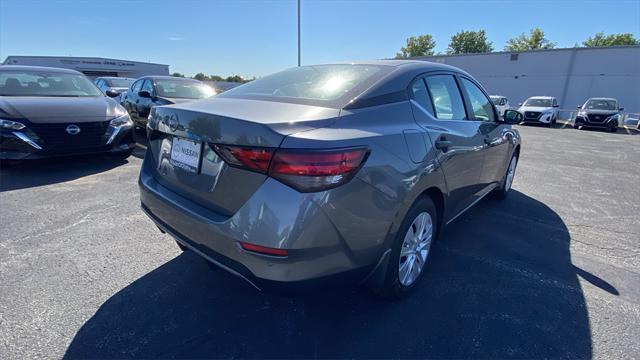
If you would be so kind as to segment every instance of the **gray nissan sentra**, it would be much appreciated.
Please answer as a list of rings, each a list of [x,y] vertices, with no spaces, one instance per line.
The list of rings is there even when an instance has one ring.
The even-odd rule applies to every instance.
[[[343,280],[364,282],[390,298],[400,298],[414,289],[429,259],[431,246],[441,229],[489,193],[503,199],[510,190],[520,151],[520,135],[509,125],[523,120],[515,110],[499,117],[486,92],[469,74],[451,66],[420,61],[390,60],[297,67],[267,76],[208,99],[176,105],[155,107],[150,113],[147,128],[149,143],[139,179],[142,208],[161,230],[173,236],[183,250],[193,251],[213,264],[235,274],[259,289],[275,286],[292,287]]]

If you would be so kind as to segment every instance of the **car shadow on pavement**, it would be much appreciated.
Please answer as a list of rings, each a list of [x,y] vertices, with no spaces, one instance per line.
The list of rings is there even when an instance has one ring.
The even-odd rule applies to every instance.
[[[76,334],[65,354],[65,358],[236,358],[479,358],[589,358],[592,354],[589,320],[584,298],[569,251],[569,233],[562,219],[545,204],[514,190],[506,201],[485,200],[451,225],[434,245],[424,277],[413,295],[404,301],[388,303],[365,290],[325,290],[309,295],[293,297],[258,292],[225,271],[210,271],[205,262],[190,252],[183,253],[125,287],[104,303]],[[592,283],[609,284],[590,274]]]
[[[107,171],[127,163],[126,159],[119,158],[106,155],[83,156],[52,158],[31,160],[27,160],[7,166],[3,166],[0,170],[0,192],[34,187],[52,184],[74,180],[83,177]]]

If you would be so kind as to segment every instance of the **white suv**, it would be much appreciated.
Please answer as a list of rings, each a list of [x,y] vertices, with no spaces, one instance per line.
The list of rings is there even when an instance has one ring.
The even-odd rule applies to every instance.
[[[524,103],[519,104],[520,106],[518,110],[523,116],[523,123],[534,123],[543,124],[549,127],[556,122],[558,114],[558,108],[559,106],[555,97],[543,96],[536,96],[528,98]]]
[[[503,117],[506,110],[510,109],[510,105],[509,101],[505,96],[495,95],[491,95],[490,98],[494,104],[497,110],[500,117]]]

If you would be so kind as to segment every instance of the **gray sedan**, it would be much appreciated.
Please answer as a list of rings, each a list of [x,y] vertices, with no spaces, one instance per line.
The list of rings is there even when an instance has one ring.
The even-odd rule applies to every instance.
[[[402,298],[414,288],[427,267],[432,244],[442,229],[489,193],[504,198],[510,190],[520,151],[520,135],[509,125],[522,120],[520,113],[509,110],[502,121],[485,91],[475,79],[458,68],[429,62],[391,60],[298,67],[273,74],[205,100],[153,108],[147,125],[149,144],[139,178],[142,208],[161,230],[173,236],[183,250],[193,251],[210,262],[242,278],[260,290],[274,286],[291,288],[343,280],[365,283],[389,298]]]

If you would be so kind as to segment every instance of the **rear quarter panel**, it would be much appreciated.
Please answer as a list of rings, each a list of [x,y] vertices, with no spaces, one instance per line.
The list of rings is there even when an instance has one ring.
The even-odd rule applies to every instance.
[[[436,187],[445,194],[444,179],[438,168],[431,145],[426,133],[415,123],[410,105],[407,101],[348,111],[343,110],[338,120],[329,127],[293,134],[284,139],[281,148],[336,148],[366,146],[370,151],[369,156],[354,180],[347,184],[327,192],[325,196],[316,200],[343,238],[346,246],[352,251],[354,256],[364,262],[377,261],[384,251],[390,247],[396,232],[406,213],[416,199],[429,187]],[[410,153],[410,146],[415,146],[416,133],[420,138],[424,151]],[[411,134],[409,143],[405,140],[407,133]],[[422,154],[423,159],[415,159],[416,154]]]

